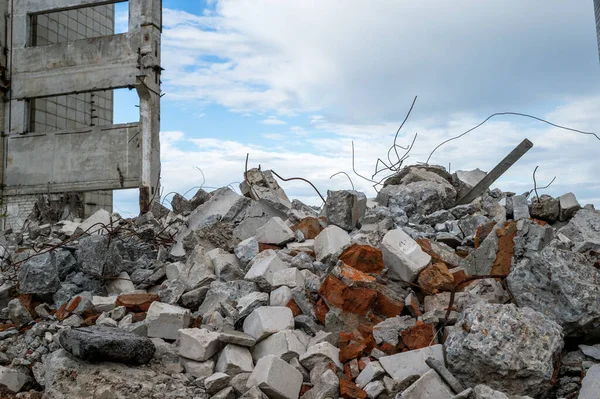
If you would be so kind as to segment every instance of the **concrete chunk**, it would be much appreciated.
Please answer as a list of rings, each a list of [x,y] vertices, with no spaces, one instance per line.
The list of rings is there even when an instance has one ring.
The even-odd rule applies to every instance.
[[[291,289],[287,286],[281,286],[270,293],[270,297],[269,306],[286,306],[292,298],[292,293]]]
[[[308,348],[306,352],[299,358],[300,363],[310,371],[317,363],[328,362],[332,362],[342,371],[343,366],[339,359],[339,349],[328,342],[323,342]]]
[[[27,375],[17,370],[0,366],[0,385],[4,386],[10,391],[16,393],[20,391],[21,389],[29,379]]]
[[[434,370],[431,370],[427,372],[412,385],[404,391],[403,390],[402,397],[404,399],[420,399],[424,398],[433,399],[448,399],[455,395]]]
[[[278,257],[276,252],[272,250],[268,250],[261,253],[261,258],[256,260],[245,275],[244,279],[255,282],[263,289],[270,288],[273,284],[273,277],[276,272],[286,269],[288,266]]]
[[[288,286],[286,287],[294,288],[299,287],[303,288],[305,284],[305,278],[303,274],[296,268],[288,268],[283,270],[277,271],[273,276],[273,287]]]
[[[228,344],[232,344],[241,346],[252,347],[256,344],[256,340],[251,336],[242,332],[238,331],[225,331],[219,333],[219,340],[224,343]]]
[[[220,354],[215,369],[216,372],[220,372],[232,375],[242,372],[253,372],[253,363],[252,356],[248,348],[236,345],[228,344]]]
[[[244,320],[243,327],[243,331],[259,341],[273,334],[283,330],[294,328],[294,320],[292,312],[289,308],[285,307],[271,306],[265,306],[255,310]]]
[[[565,221],[571,218],[581,207],[573,193],[568,193],[563,195],[558,198],[560,207],[559,221]]]
[[[218,372],[212,375],[204,380],[204,385],[207,392],[212,395],[226,388],[231,380],[231,376],[227,375],[228,374]]]
[[[148,329],[148,337],[154,337],[172,340],[177,339],[179,330],[188,327],[190,323],[190,311],[181,307],[162,303],[155,301],[151,305],[147,313],[146,322]]]
[[[592,399],[597,398],[600,391],[600,364],[596,364],[589,369],[586,374],[585,378],[583,379],[581,388],[578,399]]]
[[[382,250],[385,266],[404,280],[410,282],[414,281],[422,270],[426,268],[431,260],[431,256],[422,251],[420,245],[401,229],[395,229],[388,232],[384,237],[382,244]]]
[[[395,355],[382,357],[378,360],[387,373],[396,381],[401,381],[413,375],[419,375],[421,376],[431,369],[426,363],[426,358],[431,357],[443,363],[444,361],[443,345],[434,345],[425,348],[401,353]]]
[[[280,217],[273,217],[264,225],[257,230],[255,236],[258,243],[271,244],[280,246],[294,240],[294,233],[285,223]]]
[[[113,279],[108,281],[106,285],[107,291],[109,295],[117,295],[134,292],[135,291],[135,287],[131,280],[130,275],[126,272],[121,272],[117,277]]]
[[[181,358],[180,363],[183,367],[185,371],[193,377],[202,380],[210,376],[214,373],[215,363],[213,360],[208,360],[204,362],[199,362],[190,360],[185,358]]]
[[[328,191],[328,194],[325,206],[325,210],[329,223],[337,226],[347,231],[352,231],[365,216],[367,199],[364,193],[348,190],[341,190],[339,191]]]
[[[368,363],[358,376],[355,381],[357,385],[361,388],[363,388],[372,381],[378,379],[383,376],[386,372],[378,361],[373,361]]]
[[[77,227],[75,234],[81,234],[85,232],[90,235],[96,235],[106,232],[106,227],[110,224],[111,220],[111,214],[104,209],[100,209],[92,214]],[[118,220],[115,217],[113,220],[114,221]]]
[[[372,381],[364,387],[364,391],[367,393],[367,397],[371,399],[375,399],[385,391],[385,387],[383,382],[381,381]]]
[[[328,227],[321,232],[319,234],[315,239],[314,244],[314,248],[317,261],[322,261],[334,256],[341,254],[343,249],[351,244],[351,238],[347,232],[337,226],[333,225]]]
[[[252,353],[253,360],[256,362],[262,358],[269,355],[274,355],[287,362],[294,358],[298,357],[305,353],[306,349],[305,345],[300,341],[294,330],[285,330],[274,334],[264,339],[253,348]]]
[[[273,355],[269,355],[260,359],[257,364],[247,383],[247,387],[257,387],[267,395],[270,399],[297,399],[299,395],[303,380],[302,374],[292,366]]]
[[[117,298],[116,296],[102,297],[104,296],[92,296],[92,302],[97,312],[108,312],[112,311],[115,307],[115,305]]]
[[[191,329],[183,329],[179,330],[179,343],[180,341],[179,352],[180,356],[197,361],[203,362],[207,360],[220,350],[219,333],[209,331],[205,329],[189,328]]]
[[[513,213],[513,220],[526,219],[530,218],[529,206],[527,199],[524,195],[516,195],[512,197]]]

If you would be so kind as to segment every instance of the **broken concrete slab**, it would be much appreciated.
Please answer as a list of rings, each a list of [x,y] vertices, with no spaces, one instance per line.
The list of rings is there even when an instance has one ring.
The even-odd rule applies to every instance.
[[[367,199],[364,193],[348,190],[342,190],[338,191],[328,191],[327,199],[325,205],[325,214],[329,223],[337,226],[347,231],[351,231],[358,226],[365,214]]]
[[[513,220],[526,219],[530,218],[529,203],[528,205],[527,197],[523,195],[516,195],[511,197],[512,201],[513,211]]]
[[[445,344],[448,369],[462,382],[468,386],[484,383],[491,387],[513,395],[528,395],[536,397],[549,388],[554,370],[554,363],[564,346],[562,330],[559,325],[549,318],[527,307],[517,308],[511,304],[506,305],[490,304],[480,302],[465,310],[457,322],[456,327],[452,328]],[[501,352],[495,348],[502,348]]]
[[[276,399],[297,399],[299,395],[303,380],[302,374],[293,367],[284,361],[273,355],[268,355],[259,360],[247,383],[247,387],[257,387],[271,398]]]
[[[146,323],[148,327],[148,337],[154,337],[172,340],[178,339],[178,331],[188,327],[190,323],[190,311],[181,307],[162,303],[160,302],[153,302],[148,310],[146,318]]]
[[[293,330],[285,330],[276,333],[266,338],[257,344],[252,350],[252,357],[255,362],[268,355],[274,355],[287,362],[294,358],[297,358],[305,353],[306,347],[299,339]]]
[[[248,348],[246,347],[230,344],[228,344],[220,353],[215,367],[215,371],[225,373],[229,375],[234,375],[241,372],[252,372],[254,368],[253,363],[252,356]]]
[[[421,271],[427,267],[431,259],[412,238],[401,229],[395,229],[389,231],[385,236],[382,243],[382,250],[384,262],[387,268],[404,280],[409,282],[413,282]]]
[[[135,291],[135,287],[128,273],[126,272],[122,272],[116,277],[108,282],[107,283],[107,291],[109,295],[118,295],[122,294],[131,293]]]
[[[430,370],[424,374],[413,384],[404,391],[402,393],[402,399],[418,399],[422,398],[437,399],[447,399],[452,397],[453,393],[451,390],[434,370]]]
[[[581,399],[592,399],[596,397],[600,391],[600,365],[594,365],[587,371],[584,380],[583,378],[581,389],[578,398]]]
[[[299,360],[302,365],[309,370],[312,370],[317,363],[327,362],[331,362],[341,370],[344,369],[339,357],[340,350],[328,342],[323,342],[307,348],[304,354],[300,356]]]
[[[317,261],[322,262],[338,257],[345,248],[351,244],[351,239],[347,232],[337,226],[330,226],[325,229],[315,238],[314,247]]]
[[[274,250],[269,249],[269,250],[264,251],[254,259],[249,269],[244,278],[249,281],[257,283],[261,289],[266,289],[273,286],[273,278],[275,273],[288,268],[288,265],[281,261]]]
[[[30,379],[27,375],[15,369],[0,366],[0,385],[4,386],[10,391],[14,393],[20,392],[23,387]]]
[[[581,207],[574,194],[572,193],[567,193],[559,197],[558,197],[560,209],[559,218],[560,221],[565,221],[570,219]]]
[[[280,217],[274,217],[256,231],[255,237],[258,243],[269,244],[280,246],[284,245],[289,242],[294,240],[294,233],[285,223]]]
[[[441,362],[444,362],[444,356],[443,345],[433,345],[433,346],[389,356],[382,357],[378,360],[387,373],[396,381],[402,381],[411,376],[416,375],[422,376],[431,369],[426,363],[427,358],[431,357]]]
[[[573,250],[579,252],[585,252],[589,250],[600,251],[600,212],[593,210],[585,209],[581,209],[572,217],[568,224],[559,229],[558,233],[563,235],[574,243]]]
[[[203,362],[207,360],[217,353],[221,347],[220,334],[216,332],[210,332],[205,329],[190,328],[192,329],[181,329],[178,331],[179,347],[179,352],[180,356],[196,361]]]
[[[259,341],[273,334],[283,330],[294,328],[294,320],[292,312],[289,308],[285,307],[269,306],[264,306],[255,310],[244,320],[243,327],[244,332]]]

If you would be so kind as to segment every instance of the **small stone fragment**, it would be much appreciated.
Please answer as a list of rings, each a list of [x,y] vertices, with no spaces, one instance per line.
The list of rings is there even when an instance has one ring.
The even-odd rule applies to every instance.
[[[434,399],[448,399],[455,395],[434,370],[430,370],[423,375],[412,385],[402,392],[402,399],[419,399],[423,398]]]
[[[426,291],[433,294],[444,291],[452,291],[454,284],[454,278],[444,263],[439,262],[431,265],[426,268],[419,274],[418,281],[419,286]]]
[[[561,221],[565,221],[571,218],[581,207],[573,193],[568,193],[563,195],[558,198],[560,207],[560,211],[559,220]]]
[[[344,369],[339,357],[340,350],[328,342],[323,342],[308,348],[306,352],[299,358],[300,363],[309,370],[312,370],[317,363],[326,362],[331,362],[337,366],[340,370]]]
[[[248,348],[236,345],[228,344],[221,352],[218,358],[215,369],[218,372],[222,372],[231,375],[241,372],[253,372],[253,363],[251,354]]]

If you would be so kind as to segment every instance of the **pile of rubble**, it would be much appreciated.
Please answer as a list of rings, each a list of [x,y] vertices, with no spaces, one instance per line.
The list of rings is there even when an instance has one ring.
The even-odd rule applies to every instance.
[[[0,396],[26,398],[111,398],[321,399],[342,397],[346,399],[551,398],[599,398],[600,386],[600,213],[591,206],[580,207],[574,195],[532,197],[489,189],[470,204],[454,206],[486,173],[479,171],[448,173],[441,167],[411,165],[387,181],[375,200],[355,191],[330,191],[321,210],[290,200],[268,171],[249,170],[239,195],[226,187],[210,193],[200,190],[190,201],[176,194],[170,210],[155,202],[150,212],[134,219],[124,219],[100,210],[85,221],[65,220],[53,225],[31,222],[23,232],[5,231],[0,238],[2,265],[0,292]]]

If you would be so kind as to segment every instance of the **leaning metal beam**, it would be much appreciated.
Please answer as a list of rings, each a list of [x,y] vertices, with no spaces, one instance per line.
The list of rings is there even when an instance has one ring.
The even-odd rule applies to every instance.
[[[456,205],[462,205],[470,203],[485,192],[488,188],[528,151],[533,147],[533,143],[527,139],[525,139],[510,153],[474,187],[457,202]]]

